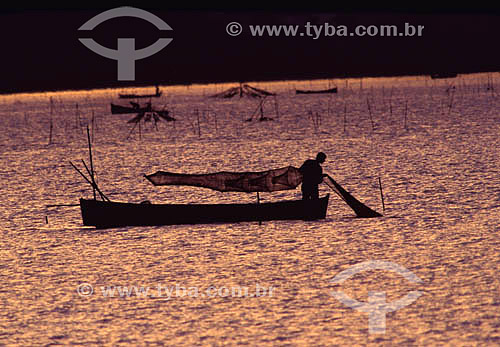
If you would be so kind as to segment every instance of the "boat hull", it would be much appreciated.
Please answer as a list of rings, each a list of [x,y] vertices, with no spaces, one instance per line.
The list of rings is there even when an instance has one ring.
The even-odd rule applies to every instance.
[[[160,93],[154,94],[141,95],[131,94],[119,94],[119,98],[124,99],[132,99],[147,98],[160,97],[162,94],[162,92],[158,92]]]
[[[325,218],[327,210],[329,195],[319,199],[306,201],[298,200],[254,204],[173,204],[127,203],[80,199],[80,204],[83,222],[84,226],[94,226],[98,228],[106,228],[126,226],[150,226],[184,224],[227,223],[250,221],[291,220],[313,220]]]
[[[296,90],[296,94],[326,94],[337,93],[337,87],[325,90]]]

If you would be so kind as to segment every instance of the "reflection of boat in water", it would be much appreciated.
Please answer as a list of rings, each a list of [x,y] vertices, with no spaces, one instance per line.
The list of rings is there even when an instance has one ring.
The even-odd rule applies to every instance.
[[[149,103],[142,107],[135,103],[134,102],[132,107],[126,106],[118,105],[111,103],[111,113],[114,114],[127,114],[138,113],[151,112],[152,110],[151,104]]]
[[[83,224],[87,226],[95,226],[99,228],[126,226],[141,226],[187,224],[226,223],[249,221],[290,220],[312,220],[325,218],[327,210],[329,195],[315,200],[296,200],[262,203],[228,204],[161,204],[139,203],[127,203],[93,200],[80,199]]]
[[[156,87],[156,91],[155,94],[147,94],[143,95],[131,94],[119,94],[119,98],[125,99],[144,98],[160,97],[162,95],[162,91],[159,90],[159,87]]]
[[[431,74],[431,78],[434,79],[438,79],[453,78],[457,77],[457,73],[434,73],[436,74]]]
[[[332,88],[324,90],[296,90],[296,94],[322,94],[337,93],[337,87],[333,87],[335,88]]]

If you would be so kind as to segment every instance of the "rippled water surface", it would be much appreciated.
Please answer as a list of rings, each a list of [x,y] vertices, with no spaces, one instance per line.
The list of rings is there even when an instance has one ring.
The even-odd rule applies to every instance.
[[[256,83],[252,85],[279,93],[264,102],[263,113],[274,121],[246,121],[259,106],[258,99],[212,99],[207,96],[235,85],[211,85],[163,88],[164,96],[152,102],[159,108],[166,106],[178,122],[143,123],[131,133],[130,115],[110,115],[109,102],[127,104],[117,98],[119,89],[1,96],[0,101],[0,171],[2,195],[0,253],[0,344],[25,346],[30,345],[303,345],[318,346],[364,344],[399,345],[500,345],[499,217],[500,213],[500,124],[498,84],[488,91],[488,79],[497,81],[500,76],[476,74],[443,81],[417,77],[332,81],[340,89],[337,95],[295,95],[294,89],[327,89],[329,81]],[[112,200],[191,203],[256,202],[254,194],[217,192],[185,187],[153,187],[142,176],[160,169],[177,172],[199,172],[263,170],[291,165],[298,166],[320,150],[329,155],[323,169],[357,197],[377,211],[382,211],[378,179],[382,182],[385,204],[384,218],[358,219],[340,199],[332,195],[326,220],[311,222],[299,221],[129,228],[99,230],[83,227],[79,207],[46,207],[55,204],[77,204],[80,197],[92,197],[91,189],[71,167],[69,161],[83,168],[80,159],[88,160],[86,125],[92,133],[95,164],[99,186]],[[330,294],[339,290],[356,300],[366,302],[371,291],[385,292],[388,303],[417,290],[422,294],[414,303],[386,315],[386,334],[369,334],[367,314],[347,307]],[[422,280],[416,284],[393,272],[377,268],[361,272],[336,285],[330,280],[356,263],[379,259],[404,266]],[[261,194],[262,201],[301,198],[298,190]],[[122,286],[150,287],[150,292],[113,293],[106,290]],[[229,293],[238,286],[247,287],[251,296],[239,296]],[[129,92],[151,93],[152,87]],[[329,193],[326,186],[321,188],[321,194]],[[53,135],[49,145],[50,123]]]

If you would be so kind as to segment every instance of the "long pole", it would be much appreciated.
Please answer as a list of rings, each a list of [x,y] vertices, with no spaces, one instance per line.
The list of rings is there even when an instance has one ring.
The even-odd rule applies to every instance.
[[[254,116],[261,107],[266,97],[262,98],[259,104],[255,110],[252,114],[250,118],[248,119],[251,120],[252,120]]]
[[[53,126],[53,107],[54,109],[53,100],[51,96],[50,98],[50,117],[49,134],[49,140],[48,145],[50,145],[52,144]]]
[[[346,129],[346,121],[347,121],[346,117],[347,109],[347,105],[345,101],[344,104],[344,118],[343,131],[345,135]]]
[[[367,99],[367,103],[370,119],[372,130],[373,132],[374,130],[374,126],[372,114],[371,109],[370,103],[368,97]]]
[[[276,96],[275,94],[274,98],[275,110],[278,120],[280,119],[280,115],[279,108]]]
[[[405,105],[404,122],[404,127],[406,131],[408,131],[407,122],[408,105],[408,100],[405,101]]]
[[[87,126],[87,131],[88,143],[89,151],[90,169],[90,173],[91,179],[94,184],[93,185],[92,183],[94,200],[96,200],[96,193],[95,184],[94,171],[92,154],[91,145],[90,133],[88,125]]]
[[[381,197],[382,204],[383,208],[384,213],[385,211],[385,206],[383,192],[382,188],[381,179],[382,178],[378,177],[379,185],[379,186]]]
[[[80,128],[81,130],[81,123],[79,113],[79,107],[78,103],[76,103],[76,107],[75,122],[76,120],[75,125],[75,129],[76,129]]]
[[[200,121],[199,112],[197,112],[197,124],[198,132],[198,136],[201,137],[201,132]]]
[[[104,200],[110,201],[110,199],[105,196],[100,190],[97,186],[94,186],[94,183],[89,180],[74,164],[71,161],[69,162],[74,169],[91,185],[97,190],[103,199]]]
[[[129,133],[126,139],[128,139],[136,127],[138,123],[139,122],[135,122],[134,126],[133,127]]]
[[[92,182],[92,186],[96,188],[97,191],[101,197],[102,200],[109,200],[98,188],[97,184],[94,179],[91,175],[91,173],[84,160],[82,160],[82,162],[87,172],[91,177]]]
[[[257,204],[260,204],[260,196],[258,191],[257,194]],[[262,221],[260,219],[259,222],[259,226],[262,225]]]

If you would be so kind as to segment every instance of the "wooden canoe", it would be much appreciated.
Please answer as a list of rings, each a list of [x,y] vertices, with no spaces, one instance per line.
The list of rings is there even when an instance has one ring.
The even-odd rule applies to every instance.
[[[296,90],[296,94],[324,94],[333,93],[337,93],[337,87],[333,88],[324,90]]]
[[[155,94],[147,94],[143,95],[133,94],[119,94],[119,98],[124,99],[130,99],[145,98],[160,97],[162,94],[162,92],[160,91]]]
[[[313,220],[325,218],[328,205],[329,195],[315,200],[294,200],[264,203],[216,204],[167,204],[133,203],[114,202],[94,200],[80,199],[80,204],[83,222],[84,226],[94,226],[98,228],[107,228],[129,226],[150,226],[184,224],[227,223],[250,221],[291,220]]]

